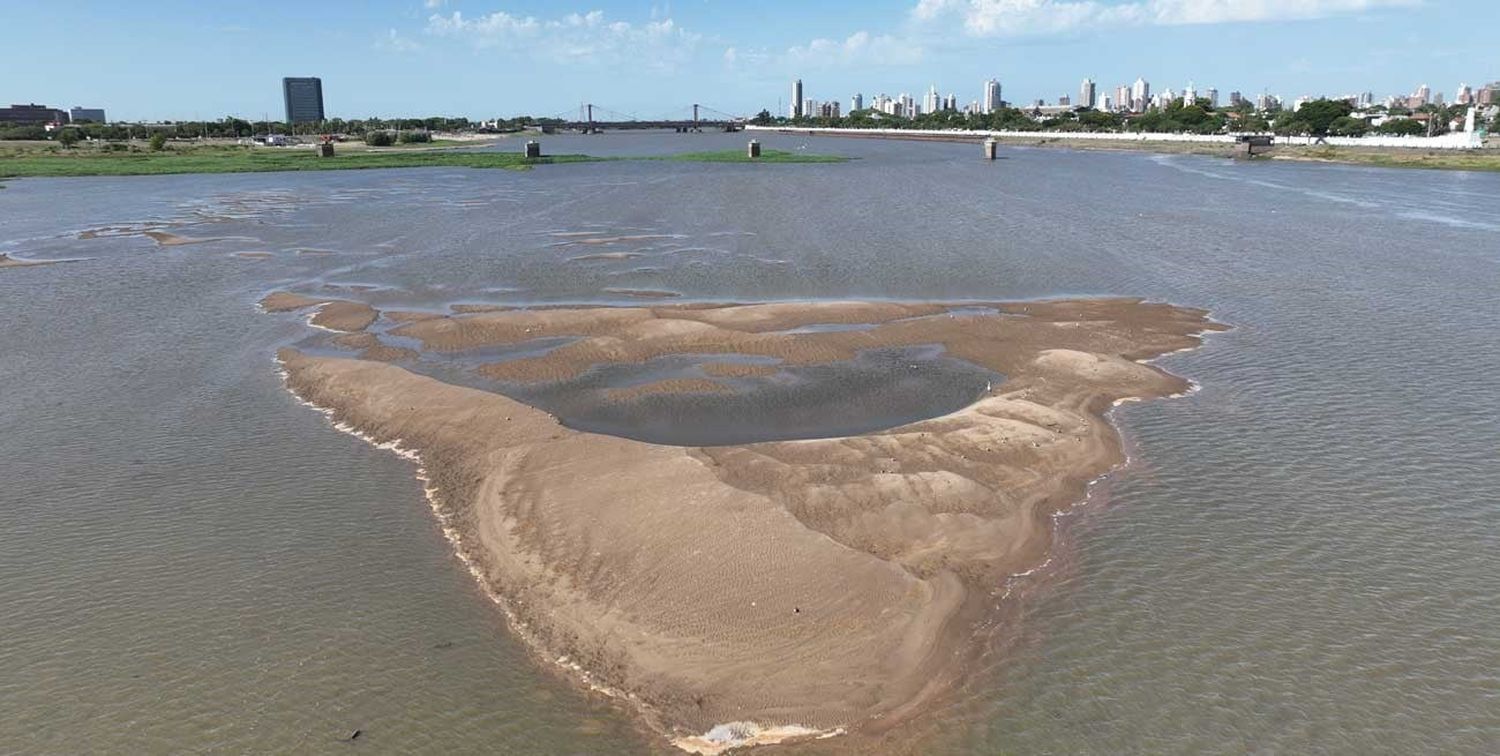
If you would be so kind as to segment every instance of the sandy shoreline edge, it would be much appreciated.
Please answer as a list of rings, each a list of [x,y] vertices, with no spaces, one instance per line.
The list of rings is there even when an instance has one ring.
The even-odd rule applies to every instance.
[[[679,748],[699,752],[893,726],[916,712],[960,675],[970,632],[1009,579],[1045,564],[1054,514],[1078,503],[1094,481],[1124,461],[1108,411],[1121,400],[1179,395],[1192,384],[1141,362],[1196,346],[1203,332],[1219,329],[1204,312],[1128,299],[1005,304],[1007,318],[938,318],[912,326],[900,304],[851,304],[853,317],[881,319],[892,340],[937,338],[965,360],[985,353],[1009,379],[974,404],[955,413],[864,436],[687,450],[571,431],[544,413],[496,394],[448,385],[390,365],[282,351],[278,356],[288,390],[343,430],[417,463],[431,505],[461,558],[527,644],[595,689],[626,701]],[[827,306],[785,304],[663,308],[649,320],[680,344],[686,318],[714,322],[728,349],[799,349],[767,344],[761,324],[827,320]],[[513,325],[553,322],[575,330],[638,308],[592,308],[586,311],[501,312],[419,321],[433,330],[484,327],[488,340]],[[819,361],[856,334],[801,335]]]

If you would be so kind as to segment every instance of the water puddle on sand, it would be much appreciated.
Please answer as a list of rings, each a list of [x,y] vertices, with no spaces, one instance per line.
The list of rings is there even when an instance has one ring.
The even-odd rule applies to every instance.
[[[946,356],[940,346],[863,350],[853,360],[815,365],[783,365],[777,359],[734,354],[668,355],[637,364],[615,363],[597,366],[576,379],[537,385],[499,384],[499,391],[556,415],[567,427],[654,443],[687,446],[709,446],[854,435],[881,430],[956,411],[968,405],[1003,377],[995,372]]]

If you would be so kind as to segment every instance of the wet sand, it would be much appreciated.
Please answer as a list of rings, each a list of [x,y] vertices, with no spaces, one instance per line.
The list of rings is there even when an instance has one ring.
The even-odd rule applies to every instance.
[[[603,291],[607,293],[639,299],[667,299],[681,297],[680,293],[672,291],[651,289],[606,288]]]
[[[54,264],[62,262],[70,262],[62,260],[33,260],[13,258],[6,254],[0,254],[0,269],[9,268],[30,267]]]
[[[156,241],[159,246],[166,247],[179,246],[214,241],[214,239],[188,237],[164,231],[153,230],[142,231],[142,234]]]
[[[466,314],[408,322],[392,332],[418,339],[427,351],[456,352],[566,334],[580,340],[541,356],[487,365],[482,372],[509,380],[558,380],[610,362],[639,362],[665,354],[732,353],[778,357],[792,364],[835,363],[864,349],[929,344],[1007,377],[969,406],[949,414],[865,435],[699,448],[661,445],[571,430],[542,411],[498,394],[452,385],[381,362],[280,352],[289,388],[347,429],[419,459],[433,502],[459,552],[540,656],[633,706],[647,724],[683,749],[711,754],[733,746],[857,730],[874,736],[916,714],[958,681],[988,632],[1005,577],[1034,568],[1047,557],[1053,513],[1082,500],[1088,483],[1122,461],[1119,438],[1103,414],[1118,401],[1179,395],[1190,384],[1140,361],[1198,345],[1200,332],[1216,329],[1203,311],[1124,299],[989,304],[982,314],[948,312],[953,305],[853,302],[562,308]],[[874,324],[866,330],[787,331],[828,323]],[[661,381],[642,390],[702,390]]]
[[[700,369],[708,376],[726,378],[759,377],[771,375],[779,372],[780,368],[775,365],[744,363],[718,362],[700,364]]]
[[[328,330],[348,333],[362,331],[375,321],[380,315],[379,311],[362,302],[337,299],[318,299],[288,292],[274,292],[259,300],[260,307],[267,312],[282,312],[295,311],[316,307],[316,311],[308,321],[311,325]]]
[[[379,312],[365,303],[340,300],[335,300],[323,305],[309,321],[312,325],[336,331],[349,332],[362,331],[377,319]]]

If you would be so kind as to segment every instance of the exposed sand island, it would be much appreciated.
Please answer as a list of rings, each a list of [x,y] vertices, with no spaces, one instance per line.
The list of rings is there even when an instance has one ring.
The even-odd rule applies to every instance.
[[[0,269],[7,268],[33,267],[60,263],[63,262],[70,262],[73,260],[37,260],[13,258],[6,254],[0,254]]]
[[[1005,579],[1042,563],[1051,544],[1051,514],[1082,500],[1088,483],[1122,461],[1119,439],[1103,413],[1120,400],[1180,394],[1189,383],[1140,361],[1198,345],[1202,331],[1217,329],[1204,311],[1123,299],[965,305],[841,302],[508,310],[409,320],[391,332],[420,341],[424,354],[438,355],[557,336],[578,338],[545,354],[486,365],[479,371],[496,379],[527,382],[563,380],[605,363],[638,362],[670,354],[735,354],[777,358],[788,364],[835,363],[873,348],[941,344],[949,354],[1006,376],[970,406],[946,415],[864,435],[700,448],[661,445],[571,430],[540,410],[498,394],[452,385],[381,361],[315,356],[290,348],[279,353],[289,389],[347,429],[419,459],[434,504],[459,552],[512,619],[513,628],[543,656],[632,705],[648,724],[685,750],[712,754],[730,747],[849,731],[879,732],[912,716],[955,683],[980,647]],[[716,391],[706,380],[642,387],[639,391]],[[324,302],[275,295],[282,310]],[[828,324],[861,324],[861,329],[812,328]]]

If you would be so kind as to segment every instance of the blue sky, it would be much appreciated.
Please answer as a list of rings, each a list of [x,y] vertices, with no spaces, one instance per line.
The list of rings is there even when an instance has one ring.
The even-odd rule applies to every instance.
[[[223,3],[201,0],[39,2],[0,0],[0,23],[9,47],[0,72],[0,101],[105,107],[115,119],[255,118],[280,112],[280,76],[321,75],[329,116],[562,114],[587,101],[640,117],[680,116],[693,101],[737,115],[785,105],[791,78],[802,77],[809,98],[846,101],[853,92],[921,95],[931,83],[967,102],[980,97],[981,81],[1000,78],[1006,99],[1018,102],[1075,93],[1086,75],[1108,89],[1144,76],[1155,88],[1197,86],[1289,97],[1374,91],[1377,96],[1409,92],[1425,82],[1451,99],[1458,84],[1500,80],[1500,55],[1493,37],[1500,26],[1500,3],[1495,0],[868,0],[857,2],[667,0],[399,0]]]

